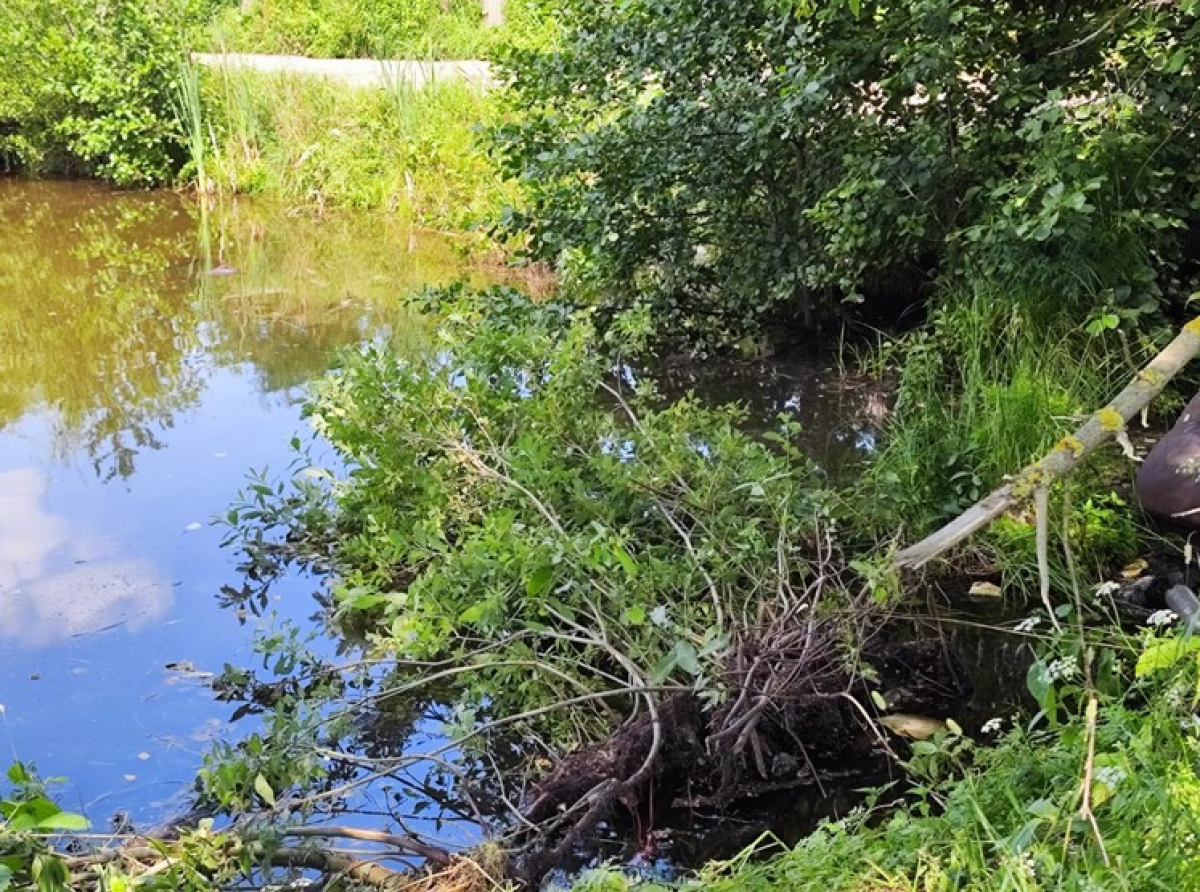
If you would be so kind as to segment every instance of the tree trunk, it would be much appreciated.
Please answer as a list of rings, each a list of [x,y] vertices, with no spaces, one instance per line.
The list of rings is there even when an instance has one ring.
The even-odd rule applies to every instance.
[[[936,532],[894,555],[894,564],[900,568],[917,568],[959,543],[989,523],[1013,505],[1030,497],[1040,488],[1048,486],[1074,469],[1079,462],[1103,443],[1124,430],[1126,423],[1145,407],[1184,366],[1200,352],[1200,316],[1185,325],[1179,335],[1142,370],[1109,405],[1094,413],[1074,434],[1064,437],[1051,452],[1019,473],[1014,479],[997,489]]]

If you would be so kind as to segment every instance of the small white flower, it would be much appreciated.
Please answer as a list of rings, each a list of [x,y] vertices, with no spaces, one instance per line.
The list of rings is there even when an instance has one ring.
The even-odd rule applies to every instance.
[[[1128,777],[1127,772],[1121,767],[1117,765],[1106,765],[1096,770],[1095,775],[1095,779],[1103,784],[1111,790],[1115,788]]]
[[[1019,633],[1026,633],[1031,631],[1039,625],[1042,619],[1040,615],[1033,615],[1021,621],[1016,625],[1014,630]]]
[[[1187,686],[1179,684],[1174,684],[1164,692],[1163,698],[1165,703],[1172,709],[1182,709],[1188,706],[1190,695],[1190,691]]]
[[[1116,593],[1120,588],[1120,584],[1114,581],[1110,580],[1101,583],[1095,587],[1094,592],[1095,598],[1098,602]]]
[[[1019,870],[1031,879],[1035,878],[1037,873],[1037,863],[1032,853],[1026,853],[1017,861],[1017,866]]]
[[[668,620],[667,609],[664,605],[657,605],[650,611],[649,616],[652,622],[657,626],[662,626],[666,625]]]
[[[1169,625],[1177,621],[1178,617],[1176,613],[1169,609],[1160,609],[1151,614],[1145,621],[1147,626],[1158,627]]]
[[[993,717],[983,724],[981,728],[981,733],[988,735],[998,733],[1002,728],[1004,719],[1001,717]]]
[[[1076,659],[1072,656],[1067,656],[1052,661],[1046,668],[1046,674],[1047,680],[1052,681],[1060,679],[1065,680],[1069,680],[1075,677],[1078,672],[1078,665]]]

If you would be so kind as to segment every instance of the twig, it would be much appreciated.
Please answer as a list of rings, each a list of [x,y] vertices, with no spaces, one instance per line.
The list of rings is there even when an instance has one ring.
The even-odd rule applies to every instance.
[[[1049,524],[1048,485],[1042,484],[1034,490],[1034,497],[1036,528],[1036,552],[1039,576],[1039,593],[1055,631],[1061,633],[1061,626],[1056,615],[1050,598],[1051,590],[1051,583],[1048,553],[1048,528]]]
[[[423,842],[415,838],[399,836],[380,831],[342,826],[299,826],[285,829],[281,834],[286,837],[309,838],[345,838],[378,843],[419,856],[425,860],[443,867],[452,865],[454,857],[444,849]]]
[[[1092,829],[1100,849],[1105,866],[1110,867],[1110,861],[1098,823],[1091,806],[1091,790],[1093,782],[1098,708],[1098,701],[1094,695],[1089,698],[1086,710],[1086,724],[1087,752],[1083,779],[1081,785],[1081,803],[1078,815],[1088,822]]]

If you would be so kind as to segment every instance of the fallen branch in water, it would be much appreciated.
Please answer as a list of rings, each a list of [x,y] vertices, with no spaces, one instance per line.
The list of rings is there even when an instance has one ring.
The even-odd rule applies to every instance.
[[[395,858],[397,853],[416,856],[438,870],[453,869],[463,860],[438,847],[412,837],[353,827],[321,826],[288,828],[277,832],[282,837],[321,839],[340,838],[377,843],[392,848],[395,852],[351,853],[334,850],[318,844],[273,847],[263,846],[260,863],[277,868],[315,870],[329,878],[344,877],[374,888],[396,889],[421,880],[424,874],[410,870],[395,870],[367,858]],[[106,836],[111,845],[63,859],[72,877],[72,888],[88,889],[99,886],[100,878],[92,869],[118,863],[123,870],[139,877],[160,875],[187,860],[178,840],[138,834]]]
[[[1105,442],[1124,431],[1125,425],[1159,394],[1170,380],[1200,352],[1200,316],[1185,325],[1182,330],[1107,406],[1092,414],[1078,430],[1060,440],[1053,450],[925,539],[897,553],[893,560],[898,568],[918,568],[958,544],[1008,510],[1069,473],[1088,455]]]
[[[454,857],[444,849],[421,841],[411,836],[399,836],[380,831],[340,826],[314,826],[312,827],[292,827],[283,832],[282,836],[301,838],[345,838],[378,843],[415,855],[433,864],[443,867],[450,866],[454,861]]]
[[[374,888],[399,888],[400,884],[414,880],[413,874],[392,869],[382,865],[316,846],[282,847],[271,852],[265,860],[271,867],[315,870],[330,878],[344,877]],[[181,857],[170,846],[146,844],[145,838],[135,837],[132,844],[100,849],[86,854],[67,858],[65,863],[71,875],[71,889],[101,888],[99,875],[90,875],[91,869],[119,862],[124,870],[138,877],[160,875],[181,862]]]

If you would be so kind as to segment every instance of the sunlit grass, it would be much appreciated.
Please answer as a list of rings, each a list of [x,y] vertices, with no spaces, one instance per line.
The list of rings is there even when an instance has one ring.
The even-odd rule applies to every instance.
[[[477,139],[478,128],[498,121],[500,107],[484,87],[463,82],[434,82],[419,88],[399,81],[378,89],[351,88],[320,78],[266,74],[222,69],[207,76],[204,91],[206,115],[216,134],[206,169],[221,191],[264,195],[317,210],[330,206],[387,210],[425,226],[457,232],[496,217],[515,197],[514,186],[502,181]]]

